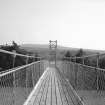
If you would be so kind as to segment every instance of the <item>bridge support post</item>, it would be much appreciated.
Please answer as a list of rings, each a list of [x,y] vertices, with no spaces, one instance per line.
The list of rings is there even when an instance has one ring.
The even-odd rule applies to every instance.
[[[55,64],[54,64],[56,68],[56,58],[57,60],[56,56],[57,44],[57,40],[55,41],[51,41],[50,39],[49,43],[49,47],[50,51],[49,56],[50,54],[49,63],[52,61],[54,61]]]

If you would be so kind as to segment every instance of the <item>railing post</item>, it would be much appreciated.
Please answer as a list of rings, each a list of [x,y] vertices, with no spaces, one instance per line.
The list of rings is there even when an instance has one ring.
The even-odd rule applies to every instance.
[[[28,64],[29,58],[27,55],[26,62],[26,66]]]
[[[13,55],[13,69],[15,67],[15,63],[16,55]]]
[[[13,72],[13,105],[15,105],[15,93],[16,95],[15,90],[16,86],[15,81],[15,72]]]
[[[28,90],[28,69],[26,67],[26,98],[27,100]],[[26,66],[28,64],[29,58],[27,55],[26,60]]]
[[[85,65],[85,61],[83,56],[82,60],[82,64]]]
[[[32,82],[33,88],[35,86],[34,79],[34,67],[33,69],[34,64],[32,66],[31,64],[32,67],[31,68],[32,72],[31,70],[32,76]]]
[[[84,68],[85,62],[84,61],[84,57],[82,57],[82,76],[83,86],[82,84],[83,88],[82,86],[83,90],[85,86],[85,80],[84,71],[85,73],[83,66]]]
[[[74,66],[73,66],[75,74],[75,88],[77,88],[77,69],[75,69],[76,67],[76,55],[74,58]]]
[[[97,88],[97,92],[99,89],[99,77],[98,73],[99,75],[97,67],[98,69],[99,67],[99,54],[97,54],[97,59],[96,64],[97,62],[96,67],[96,74],[97,78],[96,76]]]
[[[13,72],[13,105],[15,105],[15,90],[16,86],[15,81],[15,72]],[[15,65],[16,54],[14,54],[13,57],[13,67],[14,69]],[[17,51],[13,50],[14,53],[16,53],[16,52]]]
[[[70,69],[69,70],[71,69],[71,56],[69,59],[69,65]]]
[[[42,68],[40,66],[41,64],[39,60],[39,79],[41,75],[40,71],[41,72],[40,68]],[[40,58],[39,59],[40,61]]]

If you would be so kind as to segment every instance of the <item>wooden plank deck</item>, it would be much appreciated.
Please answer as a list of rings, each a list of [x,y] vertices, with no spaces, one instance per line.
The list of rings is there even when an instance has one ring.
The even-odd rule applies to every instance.
[[[23,104],[26,105],[83,105],[83,103],[77,95],[71,86],[67,81],[60,71],[58,69],[52,68],[47,68],[43,75],[42,75],[40,79],[34,88],[32,92],[25,103]]]

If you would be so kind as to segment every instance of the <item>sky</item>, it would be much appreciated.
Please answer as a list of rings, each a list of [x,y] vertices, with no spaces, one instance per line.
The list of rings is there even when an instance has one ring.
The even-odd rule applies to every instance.
[[[90,49],[94,49],[105,50],[105,0],[0,0],[0,44],[11,43],[13,40],[19,44],[27,43],[36,44],[45,44],[49,43],[49,40],[57,40],[59,45],[62,45],[68,47],[83,48]]]

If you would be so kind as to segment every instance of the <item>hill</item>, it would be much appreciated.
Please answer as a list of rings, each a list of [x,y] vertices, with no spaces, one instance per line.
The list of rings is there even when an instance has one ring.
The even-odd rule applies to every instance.
[[[49,45],[45,44],[23,44],[21,45],[20,46],[21,49],[26,49],[24,50],[30,51],[34,53],[38,53],[40,57],[41,55],[43,57],[48,56],[49,52]],[[75,48],[60,46],[58,44],[57,51],[57,55],[60,56],[64,56],[64,54],[68,51],[69,51],[73,54],[71,55],[75,55],[79,49],[80,48]],[[85,55],[90,55],[96,53],[101,53],[105,52],[105,51],[99,50],[85,49],[82,50],[85,52]]]

